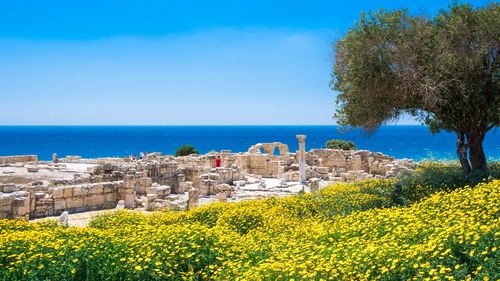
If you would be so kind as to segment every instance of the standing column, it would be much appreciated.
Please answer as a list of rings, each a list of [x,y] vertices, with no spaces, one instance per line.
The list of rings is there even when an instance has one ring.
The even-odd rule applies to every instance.
[[[306,135],[296,135],[297,138],[299,142],[299,150],[298,154],[299,170],[300,175],[299,182],[303,185],[307,185],[306,174],[306,169],[305,164],[306,166],[305,157],[305,143]]]

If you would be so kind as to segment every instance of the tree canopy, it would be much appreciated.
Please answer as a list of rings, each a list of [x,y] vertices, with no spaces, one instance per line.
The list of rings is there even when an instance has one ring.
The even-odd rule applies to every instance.
[[[443,130],[455,132],[457,136],[457,153],[466,176],[487,171],[486,157],[482,145],[486,133],[500,124],[500,7],[498,3],[491,3],[483,7],[474,8],[470,5],[454,3],[446,10],[442,10],[433,18],[410,15],[407,10],[383,11],[362,13],[359,20],[335,46],[334,58],[335,62],[332,73],[331,88],[340,92],[337,98],[337,110],[334,116],[340,124],[362,128],[373,131],[385,122],[397,120],[404,114],[410,114],[429,126],[432,132]]]
[[[180,147],[176,150],[175,156],[177,157],[182,156],[186,156],[194,154],[199,154],[199,152],[191,145],[187,144]]]
[[[334,149],[351,150],[355,150],[356,148],[356,147],[355,143],[351,141],[339,140],[328,140],[325,144],[327,149]]]

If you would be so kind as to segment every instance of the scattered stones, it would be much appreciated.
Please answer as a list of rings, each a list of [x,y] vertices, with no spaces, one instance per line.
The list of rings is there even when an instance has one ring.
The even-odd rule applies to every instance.
[[[70,226],[69,225],[69,221],[68,217],[69,213],[66,211],[65,211],[60,215],[59,219],[59,223],[66,227]]]
[[[41,168],[33,165],[28,165],[30,166],[26,166],[27,171],[31,173],[34,173],[39,171],[40,169]]]
[[[124,209],[125,207],[125,201],[123,200],[119,200],[115,208],[115,209],[120,210]]]

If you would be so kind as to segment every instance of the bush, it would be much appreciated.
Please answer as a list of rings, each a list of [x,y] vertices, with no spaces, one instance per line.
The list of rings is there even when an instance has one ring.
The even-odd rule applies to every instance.
[[[397,180],[393,201],[398,204],[403,205],[410,204],[428,196],[438,191],[448,191],[468,185],[474,186],[486,179],[482,178],[474,178],[467,180],[464,175],[459,162],[422,162],[417,165],[415,171],[399,174]],[[497,179],[500,177],[500,167],[499,162],[493,162],[488,165],[490,177]]]
[[[356,145],[351,141],[339,140],[328,140],[326,143],[326,148],[331,149],[353,150],[355,150],[356,149]]]
[[[191,145],[187,144],[182,146],[177,149],[175,155],[176,157],[183,156],[187,156],[193,154],[199,154],[199,152]]]

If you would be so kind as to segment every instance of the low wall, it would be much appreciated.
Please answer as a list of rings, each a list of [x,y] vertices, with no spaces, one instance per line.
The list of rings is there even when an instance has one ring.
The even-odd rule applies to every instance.
[[[38,161],[38,156],[34,155],[17,155],[15,156],[0,156],[0,164],[4,165],[7,164],[17,163],[26,162],[33,162]]]
[[[44,191],[39,189],[31,188],[27,190],[8,193],[0,193],[0,219],[7,218],[23,218],[30,219],[58,215],[65,211],[74,212],[79,212],[115,208],[119,199],[128,199],[128,193],[134,194],[127,189],[123,181],[115,181],[113,182],[104,182],[67,186],[54,186]]]

